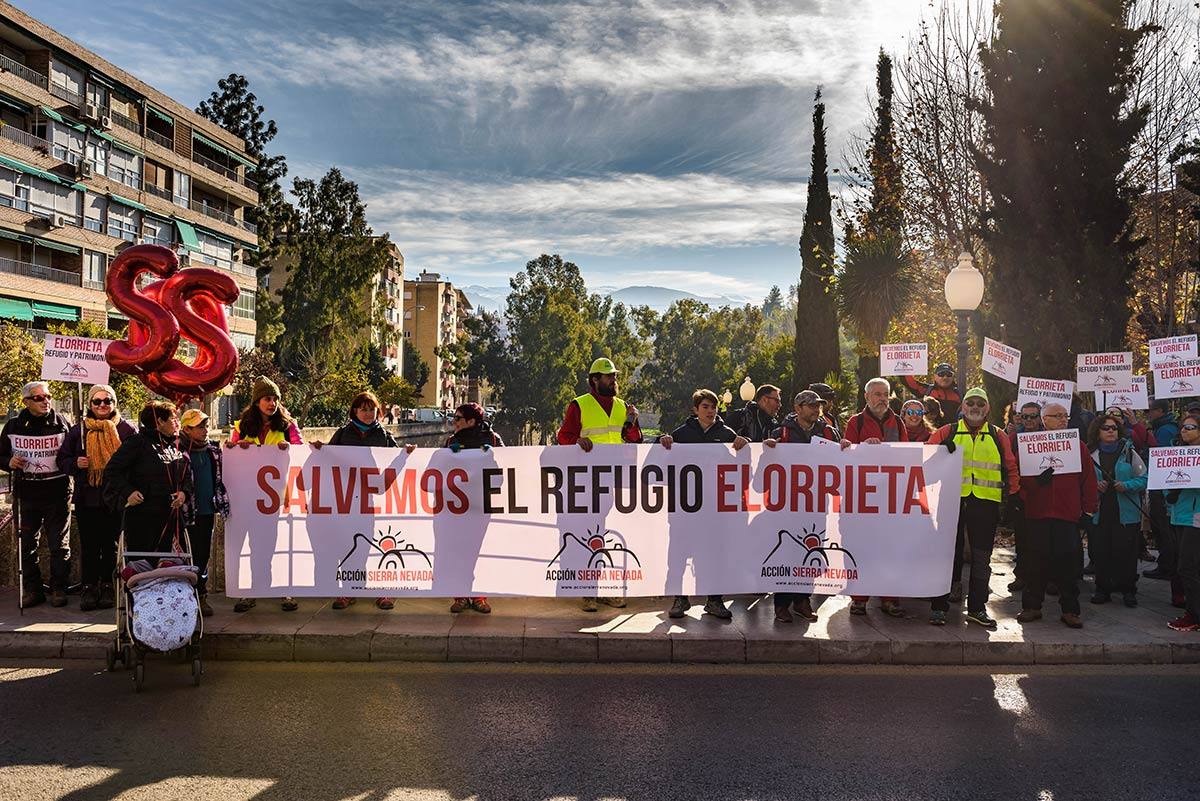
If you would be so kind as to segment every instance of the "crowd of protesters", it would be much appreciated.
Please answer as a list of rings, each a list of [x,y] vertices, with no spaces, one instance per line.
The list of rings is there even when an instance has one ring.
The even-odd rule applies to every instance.
[[[1147,492],[1147,465],[1150,447],[1200,444],[1200,401],[1187,406],[1178,421],[1166,400],[1153,400],[1143,422],[1129,409],[1107,408],[1094,415],[1080,403],[1008,406],[1001,426],[992,425],[988,392],[978,387],[961,392],[950,364],[938,364],[931,385],[906,377],[903,386],[915,396],[901,400],[887,378],[872,378],[863,386],[864,407],[841,424],[832,387],[818,382],[795,394],[788,412],[780,388],[763,384],[745,406],[722,417],[720,398],[708,388],[695,390],[691,414],[681,425],[656,437],[658,445],[713,443],[739,450],[752,441],[771,448],[826,442],[840,448],[914,442],[963,451],[961,506],[948,593],[929,599],[929,624],[945,626],[950,605],[966,602],[964,621],[992,630],[998,626],[985,607],[990,594],[991,560],[998,525],[1005,520],[1016,534],[1014,579],[1007,588],[1023,602],[1018,623],[1041,621],[1046,596],[1057,597],[1063,625],[1083,627],[1080,594],[1084,574],[1095,576],[1091,604],[1109,604],[1117,594],[1125,607],[1136,607],[1139,577],[1171,581],[1172,603],[1185,611],[1168,625],[1178,631],[1200,631],[1200,489]],[[23,566],[22,606],[35,606],[48,600],[37,558],[43,534],[50,555],[49,603],[65,607],[71,566],[69,527],[73,503],[80,541],[81,611],[113,607],[117,538],[123,530],[128,550],[164,550],[187,532],[199,578],[200,607],[205,617],[214,613],[207,599],[208,566],[216,516],[229,514],[220,447],[210,440],[207,415],[195,408],[180,412],[167,401],[151,401],[138,413],[136,428],[122,416],[113,387],[99,384],[89,390],[82,420],[75,425],[52,408],[49,384],[34,381],[23,388],[24,409],[0,431],[0,467],[17,476],[19,540]],[[611,359],[599,358],[589,367],[588,390],[567,405],[556,443],[590,452],[595,446],[645,442],[637,409],[619,396],[619,372]],[[279,387],[265,377],[253,384],[250,402],[232,428],[226,447],[288,447],[305,443],[304,435],[283,404]],[[1082,472],[1020,476],[1014,439],[1024,432],[1079,429]],[[322,445],[413,449],[383,427],[401,418],[399,409],[385,407],[374,393],[365,390],[352,399],[346,422]],[[504,446],[480,405],[468,402],[455,409],[445,446],[453,451]],[[11,436],[57,437],[61,443],[53,468],[37,470],[13,450]],[[774,595],[775,620],[780,624],[818,619],[808,592]],[[487,597],[458,597],[449,606],[452,613],[492,611]],[[1138,574],[1139,559],[1150,560],[1142,523],[1147,522],[1159,552],[1155,569]],[[722,595],[708,595],[702,612],[720,619],[733,617]],[[582,609],[594,613],[600,603],[623,608],[625,598],[582,598]],[[677,619],[689,613],[690,598],[675,595],[667,615]],[[899,598],[884,597],[879,609],[890,616],[906,615]],[[854,596],[849,606],[851,616],[867,615],[869,598]],[[235,612],[248,612],[257,601],[247,598],[235,602]],[[394,608],[394,598],[380,597],[374,602],[381,611]],[[331,607],[345,610],[355,599],[340,596]],[[300,604],[285,596],[280,608],[293,612]],[[962,579],[964,565],[970,571],[965,594]]]

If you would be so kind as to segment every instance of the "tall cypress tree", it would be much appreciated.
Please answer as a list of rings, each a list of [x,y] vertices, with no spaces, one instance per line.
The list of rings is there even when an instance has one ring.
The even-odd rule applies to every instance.
[[[893,67],[891,58],[881,50],[877,62],[877,102],[875,127],[868,156],[872,188],[869,207],[862,225],[864,235],[884,238],[891,237],[902,238],[904,225],[902,206],[902,177],[892,111],[893,99]]]
[[[1136,243],[1131,240],[1131,200],[1139,191],[1124,174],[1133,141],[1145,123],[1147,107],[1129,108],[1129,94],[1135,78],[1135,54],[1145,30],[1128,27],[1131,0],[1092,0],[1087,3],[1064,3],[1059,0],[998,0],[998,34],[980,52],[991,101],[980,104],[988,147],[976,160],[993,197],[983,233],[994,262],[987,289],[992,304],[994,332],[1005,322],[1008,341],[1024,351],[1022,369],[1026,374],[1073,378],[1076,353],[1121,347],[1129,317],[1130,280],[1137,265]]]
[[[798,391],[838,370],[839,364],[838,324],[833,286],[833,263],[835,242],[832,221],[832,205],[829,187],[826,143],[825,108],[819,88],[816,94],[813,115],[813,141],[807,201],[799,247],[801,256],[801,272],[797,296],[793,389]]]

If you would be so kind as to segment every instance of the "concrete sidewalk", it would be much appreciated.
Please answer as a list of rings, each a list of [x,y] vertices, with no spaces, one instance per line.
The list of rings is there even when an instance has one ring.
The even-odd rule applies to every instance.
[[[298,612],[282,613],[276,600],[261,600],[255,609],[238,615],[225,597],[211,596],[217,614],[205,621],[204,646],[206,658],[228,660],[370,661],[717,662],[723,663],[1076,664],[1123,663],[1151,664],[1200,662],[1200,635],[1172,632],[1165,623],[1180,613],[1170,605],[1168,582],[1141,579],[1138,609],[1126,609],[1120,601],[1097,607],[1087,602],[1094,586],[1089,578],[1082,584],[1083,630],[1071,630],[1060,623],[1056,598],[1048,597],[1043,621],[1023,626],[1014,621],[1021,602],[1005,590],[1011,578],[1011,549],[998,549],[993,565],[991,613],[1001,625],[994,633],[964,622],[962,606],[953,606],[946,627],[929,626],[926,600],[905,599],[905,618],[889,618],[873,602],[867,617],[850,617],[845,596],[822,599],[816,623],[775,624],[770,596],[738,596],[727,600],[735,616],[728,622],[701,615],[697,604],[682,621],[667,618],[669,599],[637,598],[620,610],[604,606],[595,614],[581,612],[577,599],[493,598],[493,614],[448,614],[448,599],[400,599],[392,612],[379,611],[368,598],[343,611],[331,610],[329,599],[301,599]],[[75,596],[64,610],[42,605],[18,615],[15,590],[0,592],[0,657],[63,657],[102,660],[115,625],[112,611],[80,613]]]

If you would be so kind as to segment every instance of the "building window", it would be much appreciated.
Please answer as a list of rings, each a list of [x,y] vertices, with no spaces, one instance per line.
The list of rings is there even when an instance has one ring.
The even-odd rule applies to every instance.
[[[198,231],[197,235],[201,248],[201,252],[196,254],[200,261],[227,269],[232,269],[233,244],[229,242]]]
[[[88,230],[102,233],[105,229],[104,224],[104,218],[108,203],[108,199],[93,192],[84,194],[84,227]]]
[[[85,286],[99,287],[105,280],[107,268],[107,256],[102,253],[91,251],[84,251],[83,276]]]
[[[84,134],[70,127],[57,123],[49,123],[45,125],[46,130],[40,134],[34,133],[52,141],[52,153],[55,158],[75,166],[83,157],[84,151]]]
[[[138,234],[139,227],[137,219],[138,211],[113,202],[109,207],[107,231],[108,235],[130,241],[134,240]]]
[[[94,171],[99,174],[104,175],[108,175],[108,166],[109,148],[108,143],[104,140],[89,138],[86,145],[86,155],[87,159],[92,165]]]
[[[88,103],[93,104],[103,109],[109,108],[109,96],[107,87],[96,83],[88,83],[86,95]]]
[[[254,292],[241,292],[231,308],[231,313],[233,316],[253,320],[255,319],[255,304],[256,296]]]
[[[31,178],[27,175],[6,169],[0,168],[0,204],[23,211],[27,211],[29,206],[29,191]]]
[[[173,247],[174,224],[169,221],[143,215],[142,226],[144,241],[151,244],[156,244],[168,247]]]
[[[405,291],[403,294],[403,299],[407,300],[411,300],[413,296],[413,295],[412,291]]]
[[[110,179],[134,188],[141,188],[141,159],[136,155],[125,151],[119,148],[113,148],[110,154],[110,166],[107,174]]]
[[[190,175],[176,171],[174,185],[174,203],[184,208],[188,208],[191,195],[190,186]]]

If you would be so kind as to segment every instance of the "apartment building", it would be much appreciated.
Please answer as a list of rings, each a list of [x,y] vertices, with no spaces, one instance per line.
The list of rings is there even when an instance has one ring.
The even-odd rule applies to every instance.
[[[386,302],[385,307],[386,331],[378,343],[384,356],[386,364],[399,376],[403,370],[404,330],[403,306],[402,295],[404,284],[404,256],[394,243],[389,243],[390,260],[388,266],[380,275],[374,291],[377,296],[382,295]]]
[[[257,186],[247,174],[255,165],[239,138],[9,4],[0,1],[0,316],[38,332],[54,322],[88,319],[120,329],[126,318],[107,302],[103,284],[111,258],[132,243],[155,243],[175,249],[185,266],[209,265],[230,272],[243,292],[230,311],[230,329],[237,347],[254,347],[256,273],[246,260],[258,245],[257,228],[246,216],[258,202]]]
[[[422,405],[448,409],[469,401],[469,388],[465,380],[457,382],[447,368],[446,362],[437,355],[436,349],[454,342],[463,330],[463,320],[472,313],[472,306],[463,292],[437,274],[422,270],[415,280],[405,280],[403,296],[403,335],[411,353],[414,349],[430,367],[430,376],[420,395]]]

